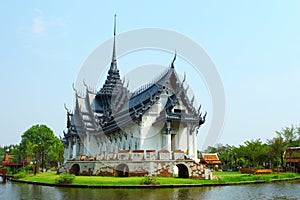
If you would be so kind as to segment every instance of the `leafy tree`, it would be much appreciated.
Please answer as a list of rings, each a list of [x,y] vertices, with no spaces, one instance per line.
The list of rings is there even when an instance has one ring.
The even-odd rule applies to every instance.
[[[63,145],[60,141],[54,134],[52,130],[45,125],[35,125],[30,128],[22,135],[22,139],[20,145],[20,150],[22,153],[24,160],[29,158],[36,162],[36,168],[35,172],[37,172],[38,166],[41,165],[42,169],[46,169],[46,163],[50,162],[50,161],[58,163],[57,162],[61,161],[61,155],[63,155]]]
[[[217,148],[212,146],[208,146],[206,150],[203,151],[206,153],[216,153],[217,152]]]
[[[240,167],[245,167],[246,163],[246,161],[244,157],[241,157],[237,159],[237,165]]]
[[[4,158],[5,150],[4,148],[0,146],[0,160],[1,162]]]
[[[221,161],[223,165],[223,168],[230,169],[232,169],[233,165],[234,162],[233,157],[232,149],[233,147],[227,144],[228,145],[220,145],[220,143],[217,147],[217,151],[219,158]]]
[[[239,145],[239,147],[232,146],[228,145],[217,144],[216,146],[208,146],[204,152],[209,153],[218,153],[218,154],[223,166],[223,169],[238,169],[238,167],[257,167],[261,165],[265,167],[278,167],[279,165],[284,166],[284,153],[288,147],[300,146],[300,126],[293,126],[283,128],[279,131],[275,131],[276,135],[273,139],[268,139],[266,143],[264,143],[259,139],[249,141],[245,141],[243,145]]]
[[[267,140],[267,144],[268,144],[270,148],[270,152],[269,153],[271,158],[273,162],[275,161],[277,167],[279,164],[279,160],[281,165],[283,168],[284,160],[283,156],[285,151],[287,147],[287,143],[284,140],[279,134],[278,136],[273,138],[269,140]]]
[[[9,148],[10,150],[9,154],[13,155],[13,157],[12,161],[15,162],[21,162],[22,160],[22,154],[20,148],[20,146],[18,145],[14,145]]]
[[[270,148],[268,144],[264,144],[260,139],[255,139],[257,140],[246,141],[243,145],[239,145],[239,147],[234,146],[217,144],[216,147],[208,147],[205,151],[205,152],[214,153],[218,153],[219,158],[222,163],[222,168],[226,170],[226,169],[230,169],[237,170],[241,167],[258,167],[262,166],[265,167],[269,166],[270,160],[271,160],[270,155]]]
[[[61,140],[56,137],[55,136],[52,146],[47,154],[46,160],[53,168],[53,166],[56,167],[58,166],[58,163],[63,162],[64,158],[64,145],[63,147]]]
[[[299,143],[297,142],[297,135],[298,137],[299,138],[299,134],[298,132],[300,129],[300,127],[296,127],[293,125],[290,126],[292,127],[286,127],[281,129],[281,131],[276,131],[277,136],[281,137],[283,138],[285,143],[286,143],[287,147],[290,147],[299,145]],[[298,138],[298,142],[299,140]]]
[[[262,151],[263,147],[262,143],[259,138],[258,140],[253,140],[244,142],[244,146],[240,146],[240,148],[242,148],[244,153],[244,157],[248,160],[248,165],[252,167],[257,166],[258,166],[260,161],[262,161],[258,159],[262,156]]]

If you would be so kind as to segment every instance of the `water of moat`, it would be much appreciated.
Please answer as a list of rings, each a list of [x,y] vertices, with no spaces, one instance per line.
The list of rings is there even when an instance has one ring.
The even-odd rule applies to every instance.
[[[247,199],[300,199],[300,181],[273,183],[249,185],[223,186],[184,188],[149,189],[100,189],[78,188],[74,188],[52,187],[18,183],[8,182],[5,184],[0,184],[0,199],[3,200],[27,199],[68,200],[82,199],[86,200],[91,199],[100,199],[107,200],[111,199],[136,200],[152,199],[150,200],[171,199],[187,200],[194,199],[210,199],[215,200],[219,199],[230,200],[239,199],[237,200]]]

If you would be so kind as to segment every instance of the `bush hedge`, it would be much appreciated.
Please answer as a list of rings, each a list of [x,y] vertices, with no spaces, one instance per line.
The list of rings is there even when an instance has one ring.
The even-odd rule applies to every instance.
[[[26,172],[24,171],[20,171],[12,176],[16,179],[18,179],[25,178],[26,176]]]
[[[60,184],[72,184],[75,178],[75,175],[73,174],[62,174],[57,178],[55,179],[55,183]]]
[[[159,185],[159,182],[158,182],[156,177],[150,176],[145,176],[141,182],[140,184],[143,185]]]

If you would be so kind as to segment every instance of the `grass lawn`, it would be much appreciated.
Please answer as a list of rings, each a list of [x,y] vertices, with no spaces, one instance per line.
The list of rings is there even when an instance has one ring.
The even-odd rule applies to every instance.
[[[257,175],[251,174],[242,174],[239,172],[214,172],[214,174],[218,179],[219,182],[232,182],[251,181],[264,180],[268,182],[272,180],[284,179],[289,178],[300,178],[300,174],[296,173],[292,173],[288,172],[284,173],[280,173],[262,174]]]
[[[274,179],[294,178],[299,177],[300,179],[300,174],[294,173],[276,173],[260,175],[242,174],[239,172],[213,172],[214,176],[218,179],[212,180],[191,179],[177,178],[159,177],[155,178],[160,185],[173,184],[202,184],[221,183],[240,182],[245,181],[266,180],[267,182]],[[93,176],[76,176],[72,184],[96,185],[139,185],[146,177],[115,177]],[[57,172],[46,172],[44,173],[40,173],[35,176],[33,175],[29,175],[23,178],[19,180],[42,182],[47,183],[55,183],[55,179],[60,176],[55,173]]]

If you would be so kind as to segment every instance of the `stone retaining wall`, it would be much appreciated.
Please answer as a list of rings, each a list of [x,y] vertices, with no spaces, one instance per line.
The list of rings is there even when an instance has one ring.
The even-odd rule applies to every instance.
[[[77,159],[68,160],[60,170],[61,173],[71,173],[83,175],[117,176],[160,176],[173,177],[174,173],[174,167],[177,166],[178,170],[178,176],[184,178],[192,178],[211,179],[212,177],[211,172],[204,165],[197,163],[191,159],[185,159],[182,151],[175,151],[171,153],[166,150],[161,150],[156,154],[156,150],[147,150],[146,152],[143,150],[135,150],[131,152],[126,150],[118,153],[109,153],[105,155],[98,155],[93,159],[83,159],[84,155]]]

